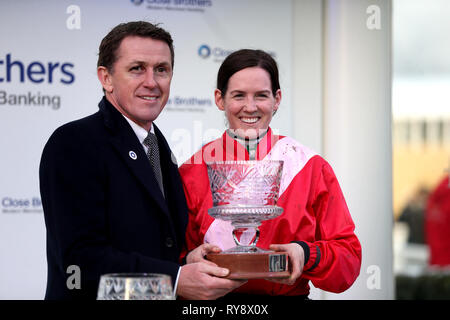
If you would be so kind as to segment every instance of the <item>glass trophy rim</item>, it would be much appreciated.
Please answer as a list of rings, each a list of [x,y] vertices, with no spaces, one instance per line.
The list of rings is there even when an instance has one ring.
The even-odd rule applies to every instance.
[[[235,160],[237,161],[231,160],[227,160],[225,161],[205,161],[206,165],[217,164],[221,165],[224,164],[250,164],[269,163],[274,163],[283,164],[284,162],[284,160]]]
[[[122,273],[112,273],[102,274],[101,277],[106,278],[117,278],[124,279],[128,278],[132,279],[147,278],[151,279],[152,278],[165,278],[170,280],[171,276],[167,274],[157,273],[135,273],[126,272]]]
[[[216,206],[208,209],[208,214],[212,217],[227,221],[237,222],[241,221],[256,222],[260,221],[269,220],[277,217],[283,213],[283,208],[276,206],[233,206],[224,205],[220,206]]]

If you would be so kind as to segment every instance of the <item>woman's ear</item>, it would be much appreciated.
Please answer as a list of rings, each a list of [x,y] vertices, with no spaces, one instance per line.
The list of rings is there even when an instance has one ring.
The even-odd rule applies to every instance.
[[[215,100],[216,106],[217,104],[218,109],[224,111],[225,109],[224,104],[224,100],[222,94],[222,93],[219,89],[215,89],[214,94]]]
[[[102,86],[106,92],[111,93],[112,93],[113,90],[112,79],[111,75],[106,67],[102,66],[99,66],[97,69],[97,74],[98,78],[102,85]]]
[[[274,113],[278,110],[279,104],[280,106],[282,96],[281,91],[281,89],[278,89],[275,94],[275,101],[273,109]]]

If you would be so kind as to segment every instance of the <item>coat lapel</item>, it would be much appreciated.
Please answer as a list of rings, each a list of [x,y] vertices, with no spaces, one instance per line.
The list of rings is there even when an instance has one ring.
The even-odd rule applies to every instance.
[[[164,184],[166,199],[169,209],[172,214],[172,217],[177,230],[176,234],[178,238],[178,243],[183,244],[184,242],[185,232],[187,224],[188,211],[186,203],[186,200],[175,156],[173,154],[167,142],[157,126],[153,123],[158,142],[160,152],[161,166],[163,173]]]
[[[168,206],[160,190],[149,161],[140,143],[132,129],[120,113],[105,99],[104,97],[99,106],[104,115],[104,122],[111,134],[110,138],[110,142],[136,178],[145,188],[165,214],[170,217]]]

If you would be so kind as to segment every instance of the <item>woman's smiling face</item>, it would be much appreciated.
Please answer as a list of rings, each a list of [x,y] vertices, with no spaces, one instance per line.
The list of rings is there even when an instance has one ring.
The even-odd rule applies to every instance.
[[[271,121],[273,113],[277,110],[281,100],[281,89],[276,90],[275,97],[272,91],[272,86],[270,76],[268,72],[262,68],[258,67],[247,67],[233,74],[228,81],[227,91],[224,93],[217,89],[215,91],[215,102],[219,109],[224,111],[229,124],[229,128],[236,131],[242,137],[246,137],[252,139],[256,138],[258,134],[267,130]]]

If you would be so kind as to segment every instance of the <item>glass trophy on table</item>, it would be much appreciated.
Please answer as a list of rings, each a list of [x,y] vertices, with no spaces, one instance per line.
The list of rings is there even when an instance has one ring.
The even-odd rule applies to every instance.
[[[101,276],[97,296],[97,300],[175,300],[172,285],[171,279],[170,275],[150,273],[116,273],[114,274],[106,274]]]
[[[219,253],[208,254],[206,258],[220,266],[231,270],[227,278],[234,279],[281,278],[289,277],[287,253],[265,250],[256,246],[260,234],[259,227],[263,221],[275,218],[282,214],[283,209],[276,205],[278,199],[283,165],[283,161],[263,160],[259,161],[227,161],[206,163],[212,193],[213,207],[208,210],[208,214],[216,219],[230,221],[233,228],[232,235],[236,246]]]

